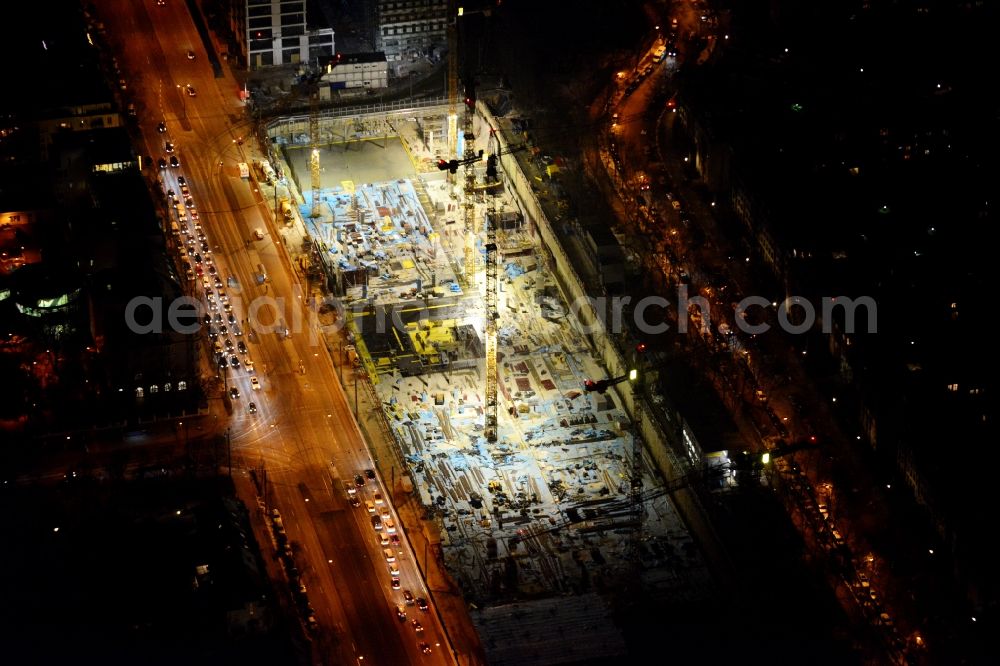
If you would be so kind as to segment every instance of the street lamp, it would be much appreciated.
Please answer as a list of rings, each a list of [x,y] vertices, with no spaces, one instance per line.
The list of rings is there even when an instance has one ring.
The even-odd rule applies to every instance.
[[[191,87],[190,84],[183,85],[179,84],[176,84],[176,88],[178,89],[182,102],[182,114],[185,119],[187,115],[186,106],[186,101],[185,97],[189,95],[189,91]]]

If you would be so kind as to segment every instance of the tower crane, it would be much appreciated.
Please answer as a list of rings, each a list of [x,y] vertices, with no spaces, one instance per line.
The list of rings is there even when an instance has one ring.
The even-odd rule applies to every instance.
[[[497,190],[486,190],[487,202],[486,228],[487,232],[485,265],[486,319],[485,326],[486,348],[486,368],[485,421],[484,434],[488,442],[492,443],[496,441],[498,436],[498,378],[497,357],[498,333],[497,329],[499,316],[498,308],[497,239],[496,201]],[[489,147],[492,151],[487,158],[486,184],[499,181],[497,169],[499,149],[495,129],[490,128]]]
[[[646,347],[645,343],[640,343],[635,346],[633,366],[629,373],[629,379],[633,384],[633,418],[635,425],[632,441],[632,466],[630,484],[630,511],[634,525],[632,536],[632,546],[631,551],[634,565],[638,568],[641,564],[641,550],[643,519],[642,474],[642,456],[643,438],[642,433],[645,401],[644,388],[646,378],[644,369],[639,366],[643,363]]]
[[[319,123],[319,94],[318,87],[314,87],[311,91],[310,96],[309,128],[310,152],[311,200],[311,208],[310,217],[315,219],[321,216],[320,194],[321,190],[321,172],[319,144],[320,140]]]
[[[457,157],[458,75],[458,48],[457,27],[458,13],[457,0],[449,0],[447,4],[448,17],[447,22],[448,72],[448,81],[447,154],[449,160]]]
[[[475,284],[475,240],[476,236],[475,209],[476,184],[475,179],[475,164],[477,160],[474,143],[473,122],[475,103],[474,90],[471,85],[466,85],[465,110],[463,124],[463,161],[465,172],[465,179],[463,205],[465,238],[464,261],[464,277],[466,285],[471,286]]]

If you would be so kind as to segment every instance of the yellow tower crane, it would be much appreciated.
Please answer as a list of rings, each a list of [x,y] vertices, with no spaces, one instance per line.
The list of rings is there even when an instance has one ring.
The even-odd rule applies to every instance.
[[[449,0],[448,5],[447,36],[448,58],[448,90],[447,145],[448,149],[447,159],[457,158],[458,106],[458,53],[457,22],[460,11],[457,6],[457,0]]]
[[[310,95],[309,136],[311,152],[310,157],[311,192],[311,207],[310,218],[317,218],[321,216],[320,194],[321,190],[321,170],[319,145],[320,141],[319,122],[319,97],[318,90],[314,90]]]
[[[485,324],[486,354],[485,428],[484,434],[488,442],[496,442],[498,438],[498,370],[497,366],[498,324],[499,315],[498,304],[499,297],[497,233],[498,223],[496,205],[496,198],[499,193],[497,187],[486,190],[488,205],[486,219],[487,238],[485,247],[486,303],[486,320]],[[495,151],[487,157],[486,184],[498,182],[497,164],[498,156]],[[494,142],[495,132],[491,129],[490,140]]]

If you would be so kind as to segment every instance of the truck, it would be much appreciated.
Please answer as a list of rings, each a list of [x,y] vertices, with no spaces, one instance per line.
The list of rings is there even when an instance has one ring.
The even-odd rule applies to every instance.
[[[240,177],[244,179],[249,179],[250,174],[249,171],[249,167],[247,163],[240,162],[238,165]]]
[[[286,223],[287,224],[291,224],[293,220],[293,213],[291,205],[287,197],[282,197],[280,200],[280,209]]]

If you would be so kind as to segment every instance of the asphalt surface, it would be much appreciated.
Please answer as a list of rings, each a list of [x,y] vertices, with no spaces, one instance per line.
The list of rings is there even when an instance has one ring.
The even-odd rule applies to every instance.
[[[272,203],[264,199],[251,180],[240,179],[237,164],[254,158],[236,77],[229,70],[211,67],[213,44],[203,41],[184,2],[171,0],[161,7],[153,0],[137,3],[118,0],[101,5],[101,16],[128,82],[124,95],[136,105],[142,153],[156,160],[165,155],[164,144],[170,140],[181,165],[160,172],[161,189],[180,192],[177,176],[186,177],[215,263],[240,324],[256,372],[231,368],[213,385],[219,393],[209,398],[213,410],[230,429],[235,472],[245,477],[250,469],[262,480],[260,508],[278,509],[292,551],[291,561],[305,584],[318,627],[312,630],[311,662],[338,664],[443,663],[452,660],[436,615],[408,607],[410,619],[418,616],[426,631],[418,635],[410,624],[398,621],[395,610],[405,588],[416,597],[428,597],[405,536],[397,550],[401,589],[392,589],[385,557],[364,505],[356,509],[348,503],[344,486],[359,470],[374,467],[316,326],[305,313],[307,302],[287,257],[284,228],[276,227],[271,215]],[[258,534],[274,533],[272,524],[261,510],[254,515]],[[199,297],[204,290],[200,276],[187,285]],[[378,482],[370,480],[358,493],[370,496]],[[257,284],[258,265],[264,266],[268,281]],[[213,362],[206,339],[205,372]],[[265,230],[264,240],[253,240],[253,229]],[[427,642],[433,651],[424,655],[417,645]],[[250,386],[251,373],[258,377],[260,389]],[[222,398],[235,386],[239,398]],[[197,93],[192,97],[185,90],[190,84]],[[164,199],[164,214],[174,215]],[[167,132],[156,131],[162,120]]]

